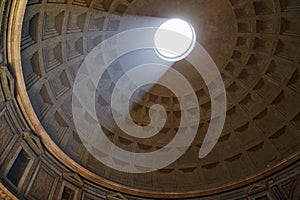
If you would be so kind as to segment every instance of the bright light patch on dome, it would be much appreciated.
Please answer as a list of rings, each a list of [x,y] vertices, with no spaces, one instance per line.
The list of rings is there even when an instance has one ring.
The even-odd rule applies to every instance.
[[[181,60],[187,56],[191,53],[195,45],[196,41],[196,37],[195,32],[192,26],[188,23],[180,19],[170,19],[162,24],[157,30],[155,34],[154,41],[156,49],[157,54],[163,59],[169,61],[173,61],[173,62]]]

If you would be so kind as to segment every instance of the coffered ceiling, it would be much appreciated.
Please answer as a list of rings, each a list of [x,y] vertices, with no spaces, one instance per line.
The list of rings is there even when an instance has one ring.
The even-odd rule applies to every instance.
[[[93,172],[96,176],[130,187],[161,192],[184,192],[198,190],[205,190],[242,182],[267,171],[300,150],[300,81],[299,77],[300,63],[300,2],[295,0],[132,0],[28,0],[22,30],[21,48],[22,66],[27,92],[36,115],[42,126],[57,146],[72,159],[87,170]],[[132,174],[118,171],[105,166],[88,152],[82,143],[74,125],[72,113],[72,90],[77,71],[86,57],[98,44],[122,30],[150,24],[166,18],[179,18],[187,20],[194,26],[197,36],[197,40],[210,54],[221,73],[227,91],[227,115],[225,125],[217,144],[210,154],[201,160],[197,157],[209,124],[211,115],[211,101],[202,77],[195,70],[191,64],[184,60],[176,63],[171,67],[180,72],[191,84],[198,99],[201,119],[197,135],[189,150],[176,161],[168,166],[155,172],[140,174]],[[96,107],[99,120],[108,138],[118,146],[128,151],[140,153],[154,151],[163,147],[175,136],[178,129],[182,112],[178,103],[178,98],[189,98],[189,96],[176,97],[168,88],[157,85],[146,85],[138,89],[130,101],[132,106],[130,112],[135,122],[141,126],[149,123],[149,108],[154,104],[161,104],[166,108],[168,115],[166,125],[156,136],[146,139],[132,137],[118,129],[111,115],[109,99],[112,92],[115,80],[128,71],[123,65],[126,59],[137,59],[140,52],[123,56],[108,68],[99,82]]]

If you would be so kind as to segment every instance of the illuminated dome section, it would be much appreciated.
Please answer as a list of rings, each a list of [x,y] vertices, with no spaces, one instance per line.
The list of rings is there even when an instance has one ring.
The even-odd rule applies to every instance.
[[[170,19],[162,24],[158,29],[155,34],[154,40],[157,54],[163,59],[169,61],[178,61],[183,59],[191,53],[195,45],[196,39],[194,28],[187,22],[180,19]]]

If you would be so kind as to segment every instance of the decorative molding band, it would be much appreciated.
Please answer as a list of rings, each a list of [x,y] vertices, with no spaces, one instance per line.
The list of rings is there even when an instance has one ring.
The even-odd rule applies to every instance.
[[[17,200],[18,198],[13,195],[0,181],[0,199],[7,200]]]

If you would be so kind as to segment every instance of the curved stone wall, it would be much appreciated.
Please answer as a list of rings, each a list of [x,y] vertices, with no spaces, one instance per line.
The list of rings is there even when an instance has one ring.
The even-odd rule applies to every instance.
[[[185,198],[195,196],[210,196],[217,199],[262,199],[296,199],[299,194],[299,140],[299,30],[297,25],[299,13],[299,6],[296,1],[228,1],[234,18],[235,39],[229,39],[228,46],[223,47],[226,53],[219,55],[218,42],[226,39],[217,34],[225,27],[217,22],[221,18],[217,13],[210,16],[207,30],[212,32],[201,41],[216,60],[224,78],[228,94],[228,106],[226,126],[214,151],[205,159],[195,162],[188,158],[201,147],[202,137],[197,138],[189,152],[173,165],[154,173],[138,176],[122,173],[106,168],[91,157],[81,145],[73,125],[69,102],[72,83],[78,67],[89,51],[105,38],[117,32],[123,14],[147,13],[147,8],[151,7],[149,1],[82,1],[78,0],[70,1],[51,0],[47,1],[32,0],[28,2],[25,13],[20,44],[24,79],[29,97],[37,117],[52,141],[48,141],[39,133],[30,120],[33,116],[25,112],[18,90],[20,81],[10,60],[14,55],[6,47],[13,44],[9,39],[9,20],[17,1],[1,1],[0,8],[3,12],[2,18],[0,46],[1,80],[1,120],[0,171],[2,184],[18,197],[28,199],[59,199],[63,197],[68,199],[111,199],[114,195],[120,198],[140,199],[144,196],[155,198]],[[176,109],[174,96],[164,96],[160,94],[161,88],[154,88],[141,104],[133,113],[147,109],[151,103],[160,103],[172,107],[171,114],[176,118],[181,116]],[[206,90],[205,86],[195,86],[203,114],[200,133],[204,133],[209,122],[209,97],[200,95]],[[97,176],[92,177],[79,173],[73,162],[58,157],[50,147],[56,144],[63,153],[82,166],[112,184],[100,185]],[[111,137],[116,138],[119,145],[128,148],[135,141],[122,133],[112,132]],[[164,7],[158,1],[149,14],[154,15],[161,13],[154,8]],[[185,70],[192,68],[182,61],[177,67],[185,66]],[[149,146],[149,142],[141,140],[140,146]],[[112,79],[115,74],[113,70],[108,73]],[[194,78],[188,71],[186,77]],[[240,188],[233,191],[225,191],[233,188]],[[165,131],[171,131],[171,127],[166,127]],[[14,91],[14,77],[17,87]],[[156,148],[153,142],[149,148]],[[217,186],[224,186],[220,191]],[[124,194],[117,194],[118,190]]]

